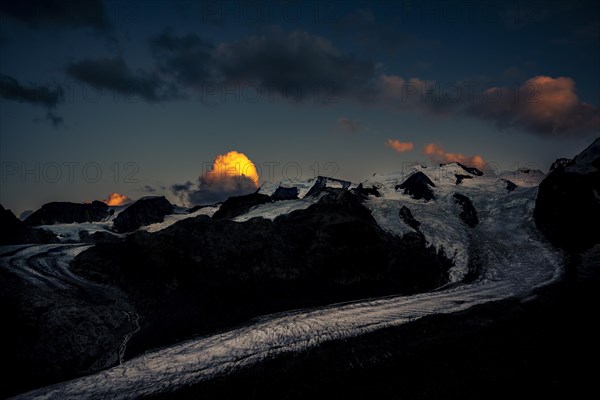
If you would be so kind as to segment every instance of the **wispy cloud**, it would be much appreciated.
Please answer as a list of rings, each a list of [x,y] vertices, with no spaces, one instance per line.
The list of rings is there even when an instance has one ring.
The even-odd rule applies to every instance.
[[[360,121],[352,119],[348,117],[340,117],[337,122],[337,124],[333,131],[336,133],[347,133],[352,134],[360,132],[363,128],[362,124]]]
[[[452,153],[448,152],[440,145],[433,143],[429,143],[424,146],[423,153],[429,157],[433,162],[440,163],[445,163],[458,162],[465,165],[479,168],[483,168],[486,163],[481,155],[467,156],[461,153]]]
[[[0,98],[7,100],[30,104],[40,106],[46,108],[46,120],[50,121],[55,127],[59,125],[63,122],[63,118],[55,113],[55,109],[58,104],[64,101],[64,92],[62,88],[56,85],[44,85],[22,84],[17,80],[9,76],[0,74]]]
[[[112,90],[124,96],[139,96],[149,102],[154,102],[171,99],[176,96],[171,87],[157,76],[141,70],[136,71],[132,71],[121,57],[113,58],[91,59],[85,59],[68,65],[65,72],[72,77],[82,82],[98,88]]]
[[[391,148],[395,150],[396,152],[401,153],[413,150],[414,146],[415,145],[411,142],[402,142],[398,140],[396,140],[388,139],[385,143],[386,146]]]

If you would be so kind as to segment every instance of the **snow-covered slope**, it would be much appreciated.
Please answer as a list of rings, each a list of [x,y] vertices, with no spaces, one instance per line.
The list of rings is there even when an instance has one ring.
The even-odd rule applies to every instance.
[[[366,187],[373,186],[381,193],[381,197],[369,197],[366,204],[381,227],[396,235],[402,235],[415,230],[398,217],[401,206],[408,207],[415,219],[421,223],[419,229],[429,243],[445,253],[447,257],[453,260],[455,265],[450,272],[450,282],[457,282],[463,279],[468,272],[471,265],[470,255],[473,246],[478,240],[481,231],[503,225],[507,216],[499,215],[494,218],[488,218],[495,208],[515,199],[533,206],[535,200],[536,186],[531,184],[532,180],[519,179],[516,192],[509,192],[506,188],[506,182],[500,177],[479,176],[468,172],[455,162],[437,167],[414,166],[403,173],[376,174],[362,184]],[[433,189],[436,198],[432,201],[417,200],[395,188],[411,175],[419,171],[425,173],[435,185]],[[461,210],[454,197],[456,193],[468,196],[480,216],[481,223],[475,228],[468,227],[459,217]],[[539,175],[533,171],[528,179],[538,179]],[[534,186],[533,191],[529,191],[525,197],[523,191]],[[464,177],[457,185],[457,175]],[[522,176],[519,172],[510,176]]]
[[[181,212],[176,212],[172,214],[165,216],[164,221],[159,223],[156,223],[141,227],[140,230],[144,230],[150,232],[156,232],[166,228],[170,226],[179,221],[189,218],[193,218],[201,215],[205,215],[211,217],[220,207],[220,205],[213,205],[209,206],[203,207],[191,213],[187,213],[187,209],[177,210]]]
[[[287,179],[277,183],[266,183],[262,184],[258,192],[258,193],[267,195],[271,196],[275,192],[278,187],[290,188],[295,187],[299,189],[298,197],[303,198],[314,184],[314,179],[310,179],[305,181],[297,180],[293,180]]]
[[[520,168],[515,171],[511,171],[503,172],[500,177],[508,180],[514,183],[519,187],[537,187],[546,176],[542,171],[536,169]]]
[[[289,213],[296,210],[306,209],[311,205],[316,203],[321,197],[321,195],[316,195],[294,200],[284,200],[271,203],[262,204],[253,208],[246,213],[233,219],[234,221],[239,222],[247,221],[252,218],[259,217],[274,220],[277,216]]]
[[[539,170],[522,169],[497,176],[489,176],[470,171],[456,162],[434,167],[428,167],[416,165],[402,172],[386,174],[376,174],[362,183],[364,188],[376,188],[381,197],[369,196],[364,203],[381,227],[394,235],[400,236],[416,231],[399,217],[400,208],[407,207],[415,218],[420,223],[419,230],[425,237],[428,243],[451,259],[455,265],[450,272],[450,282],[460,282],[473,267],[470,257],[473,245],[481,231],[504,223],[502,214],[496,218],[487,218],[499,204],[509,203],[515,199],[519,198],[526,189],[533,189],[522,202],[533,205],[537,186],[545,175]],[[300,188],[300,200],[289,200],[261,205],[253,208],[247,213],[237,217],[235,221],[241,222],[256,217],[272,219],[279,215],[307,207],[318,199],[309,196],[302,198],[302,192],[305,196],[318,180],[312,179],[305,182],[285,182],[263,186],[260,193],[271,194],[280,186]],[[415,199],[397,187],[416,172],[423,172],[436,185],[432,189],[435,195],[435,200],[429,201]],[[472,229],[460,218],[461,208],[453,196],[458,193],[468,197],[481,217],[481,225]],[[325,186],[335,188],[343,188],[342,180],[324,179]],[[514,192],[507,190],[507,179],[516,184],[517,188]],[[348,190],[356,188],[356,184],[345,185]]]
[[[49,225],[41,225],[38,227],[54,233],[59,241],[72,243],[80,241],[79,231],[84,231],[89,234],[93,234],[97,232],[104,232],[119,237],[124,237],[124,235],[116,233],[112,230],[114,220],[121,212],[131,205],[129,204],[122,206],[112,206],[108,208],[112,210],[112,214],[103,221],[96,222],[82,223],[55,224]]]

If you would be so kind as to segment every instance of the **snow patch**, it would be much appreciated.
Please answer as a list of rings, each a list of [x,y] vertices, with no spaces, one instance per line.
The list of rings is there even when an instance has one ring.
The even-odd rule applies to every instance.
[[[180,212],[171,214],[165,216],[163,222],[156,223],[145,226],[140,227],[139,230],[150,232],[156,232],[164,229],[180,221],[185,219],[192,218],[202,215],[212,217],[216,211],[220,208],[220,205],[215,205],[213,206],[209,206],[203,207],[199,209],[192,213],[184,213]]]

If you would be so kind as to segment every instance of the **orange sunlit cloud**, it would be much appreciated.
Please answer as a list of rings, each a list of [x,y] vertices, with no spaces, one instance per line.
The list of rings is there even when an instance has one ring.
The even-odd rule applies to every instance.
[[[440,163],[445,163],[458,162],[465,165],[479,168],[483,168],[486,163],[483,158],[479,155],[471,156],[466,156],[460,153],[451,153],[447,152],[439,145],[433,143],[429,143],[423,148],[423,153],[428,156],[432,161]]]
[[[385,145],[395,150],[396,152],[401,153],[413,150],[414,146],[412,142],[402,142],[398,140],[396,140],[388,139]]]
[[[216,157],[213,164],[213,169],[209,172],[205,174],[204,178],[209,182],[228,177],[248,177],[257,188],[259,184],[259,177],[254,163],[243,153],[235,151],[231,151],[227,153]]]
[[[172,185],[171,189],[174,194],[179,197],[182,203],[187,205],[210,204],[223,201],[232,196],[237,196],[246,195],[255,191],[259,186],[259,176],[255,164],[243,153],[236,151],[231,151],[216,156],[212,165],[212,169],[204,172],[199,176],[197,182],[188,181],[184,183]]]
[[[126,196],[125,195],[114,192],[114,193],[109,194],[107,199],[102,200],[102,203],[103,202],[109,206],[119,206],[127,204],[131,202],[132,200]]]
[[[477,104],[469,111],[474,115],[494,121],[501,127],[518,126],[539,134],[550,135],[571,135],[597,131],[600,127],[600,111],[598,106],[586,103],[580,100],[577,94],[574,80],[568,77],[553,78],[548,76],[535,76],[524,83],[517,91],[504,87],[493,87],[486,90],[483,96],[488,99]]]

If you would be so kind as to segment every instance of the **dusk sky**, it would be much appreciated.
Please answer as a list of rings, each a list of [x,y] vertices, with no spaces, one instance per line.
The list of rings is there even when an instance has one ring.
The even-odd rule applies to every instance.
[[[149,195],[162,195],[179,204],[208,203],[241,187],[213,187],[208,172],[216,156],[235,150],[246,155],[256,166],[260,182],[280,180],[284,177],[308,179],[318,174],[360,182],[376,172],[393,172],[410,162],[428,163],[458,161],[499,172],[523,166],[547,171],[554,158],[575,156],[600,135],[600,6],[595,1],[337,2],[100,1],[0,1],[0,203],[17,214],[50,201],[85,201],[106,199],[109,193],[119,192],[133,199]]]

